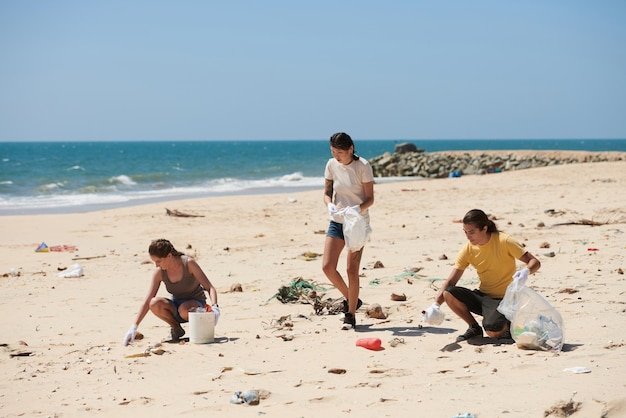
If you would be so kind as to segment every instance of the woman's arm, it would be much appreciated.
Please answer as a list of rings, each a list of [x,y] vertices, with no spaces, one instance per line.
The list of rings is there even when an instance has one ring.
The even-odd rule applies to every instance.
[[[435,300],[438,304],[442,305],[444,301],[443,292],[450,286],[455,286],[463,274],[465,270],[459,270],[454,267],[445,282],[443,283],[438,292]]]
[[[541,264],[539,260],[530,253],[526,252],[521,256],[519,260],[526,264],[527,267],[530,273],[531,274],[535,273],[541,266]]]
[[[363,211],[367,209],[373,205],[374,203],[374,183],[372,182],[368,182],[362,184],[365,196],[365,197],[363,201],[359,206],[361,211]]]
[[[135,325],[139,325],[149,310],[151,301],[156,295],[160,287],[161,282],[162,272],[160,268],[157,268],[154,273],[151,282],[148,292],[144,301],[138,313],[135,321]]]
[[[330,203],[332,203],[333,193],[333,180],[325,179],[325,186],[323,199],[324,203],[326,206]]]

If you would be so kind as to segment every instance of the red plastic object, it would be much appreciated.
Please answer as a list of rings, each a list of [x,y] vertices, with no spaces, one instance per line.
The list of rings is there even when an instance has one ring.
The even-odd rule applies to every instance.
[[[588,248],[588,251],[598,251],[598,248]]]
[[[382,343],[380,339],[378,338],[361,338],[356,341],[356,346],[358,346],[371,350],[377,350],[381,348]]]

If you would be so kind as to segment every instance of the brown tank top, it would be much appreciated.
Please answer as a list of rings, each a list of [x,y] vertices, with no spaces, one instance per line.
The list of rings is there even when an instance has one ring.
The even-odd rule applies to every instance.
[[[162,270],[162,281],[165,285],[168,292],[172,295],[174,299],[187,299],[206,300],[206,296],[203,288],[193,275],[188,271],[188,256],[182,254],[181,258],[183,266],[183,277],[181,281],[174,283],[170,281],[166,270]]]

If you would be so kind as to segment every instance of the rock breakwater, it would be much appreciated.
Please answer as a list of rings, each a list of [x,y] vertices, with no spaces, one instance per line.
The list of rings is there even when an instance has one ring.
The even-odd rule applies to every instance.
[[[431,178],[458,177],[462,175],[482,174],[564,164],[618,161],[626,161],[626,152],[554,151],[537,151],[525,150],[503,151],[453,151],[428,153],[421,150],[416,151],[387,153],[369,160],[372,166],[375,177],[416,177]]]

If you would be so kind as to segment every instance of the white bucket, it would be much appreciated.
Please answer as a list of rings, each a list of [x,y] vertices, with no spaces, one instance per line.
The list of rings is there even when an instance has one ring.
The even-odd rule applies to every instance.
[[[194,343],[203,344],[208,343],[212,343],[214,340],[215,316],[215,312],[189,312],[189,329],[190,333],[189,342]]]

